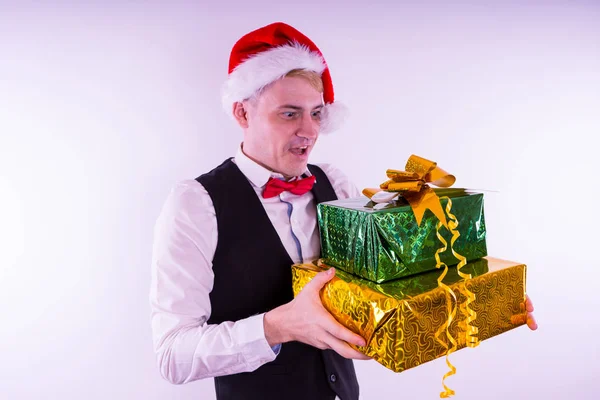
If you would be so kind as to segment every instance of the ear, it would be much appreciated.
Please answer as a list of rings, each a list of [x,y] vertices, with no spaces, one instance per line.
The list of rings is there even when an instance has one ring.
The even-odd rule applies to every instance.
[[[248,114],[247,110],[242,102],[236,102],[233,104],[232,111],[233,115],[235,119],[242,128],[248,128]]]

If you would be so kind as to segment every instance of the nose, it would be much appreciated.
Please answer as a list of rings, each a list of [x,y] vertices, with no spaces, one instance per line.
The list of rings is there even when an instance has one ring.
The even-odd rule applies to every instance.
[[[318,136],[319,132],[319,121],[314,118],[310,113],[304,113],[304,114],[300,122],[299,131],[298,129],[297,135],[300,137],[312,140],[316,140]]]

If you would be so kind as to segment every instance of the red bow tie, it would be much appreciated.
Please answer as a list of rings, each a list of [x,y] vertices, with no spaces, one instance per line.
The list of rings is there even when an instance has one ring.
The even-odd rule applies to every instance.
[[[283,181],[283,180],[271,177],[268,181],[264,189],[262,194],[264,198],[271,198],[277,196],[283,192],[288,191],[296,195],[301,195],[311,190],[316,180],[315,176],[311,176],[306,178],[301,179],[290,182]]]

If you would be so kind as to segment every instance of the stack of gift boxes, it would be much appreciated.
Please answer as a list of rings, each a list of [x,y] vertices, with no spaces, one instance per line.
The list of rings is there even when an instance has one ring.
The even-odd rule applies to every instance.
[[[400,372],[451,353],[467,346],[474,347],[482,341],[524,324],[526,313],[524,308],[526,265],[490,257],[487,253],[483,194],[460,189],[432,189],[427,183],[436,183],[436,164],[417,158],[425,163],[426,171],[409,171],[408,176],[421,182],[416,189],[409,191],[397,190],[397,196],[391,200],[377,203],[367,197],[352,198],[319,204],[317,208],[322,250],[320,259],[308,264],[293,265],[293,286],[295,295],[320,271],[335,266],[337,275],[321,290],[321,300],[326,309],[343,325],[365,338],[367,346],[353,347],[395,372]],[[425,210],[419,203],[425,190],[437,205]],[[414,194],[421,190],[421,198],[416,200]],[[386,189],[391,180],[380,186]]]

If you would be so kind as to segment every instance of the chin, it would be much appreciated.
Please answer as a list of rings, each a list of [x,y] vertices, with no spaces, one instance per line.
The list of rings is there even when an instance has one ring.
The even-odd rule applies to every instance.
[[[306,172],[307,168],[308,160],[308,154],[299,157],[293,156],[293,158],[288,158],[283,161],[280,165],[280,170],[279,172],[288,177],[299,176]]]

